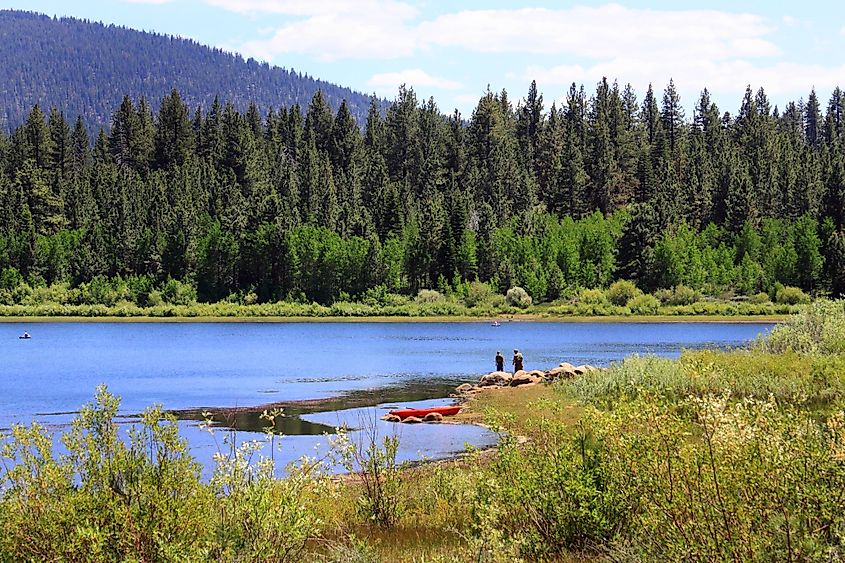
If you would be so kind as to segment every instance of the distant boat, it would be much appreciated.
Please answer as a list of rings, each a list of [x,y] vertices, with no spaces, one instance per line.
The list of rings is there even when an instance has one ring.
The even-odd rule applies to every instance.
[[[402,419],[404,419],[412,416],[422,418],[431,413],[438,413],[444,416],[452,416],[458,414],[462,407],[460,406],[445,406],[441,407],[437,407],[418,409],[401,409],[389,411],[389,414],[397,416]]]
[[[496,327],[500,327],[501,325],[502,324],[497,321],[493,321],[493,324],[492,322],[491,326]]]
[[[19,339],[31,339],[31,337],[28,332],[27,334],[26,331],[24,334],[19,336]]]

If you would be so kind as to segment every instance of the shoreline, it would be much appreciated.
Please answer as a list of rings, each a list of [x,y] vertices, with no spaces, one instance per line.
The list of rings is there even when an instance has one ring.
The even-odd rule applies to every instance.
[[[436,316],[328,316],[324,317],[312,316],[299,316],[295,317],[273,316],[262,317],[196,316],[172,317],[138,316],[123,317],[115,316],[0,316],[0,324],[87,323],[266,323],[271,324],[298,323],[474,323],[498,321],[506,324],[512,322],[585,323],[729,323],[733,324],[750,323],[778,323],[790,318],[790,314],[762,315],[623,315],[589,316],[568,316],[529,313],[504,316],[485,316],[481,317],[440,315]]]

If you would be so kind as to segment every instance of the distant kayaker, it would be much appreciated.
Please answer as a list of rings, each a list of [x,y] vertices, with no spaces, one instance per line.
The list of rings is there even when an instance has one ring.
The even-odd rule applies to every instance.
[[[504,358],[500,351],[497,351],[495,359],[496,367],[496,371],[500,371],[498,372],[504,371]]]
[[[514,367],[514,373],[523,370],[523,355],[519,351],[515,349],[513,358],[512,363]]]

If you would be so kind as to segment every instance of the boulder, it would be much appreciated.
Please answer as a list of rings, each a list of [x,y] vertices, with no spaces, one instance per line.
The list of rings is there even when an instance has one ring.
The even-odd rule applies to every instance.
[[[544,372],[540,370],[533,370],[528,374],[530,375],[537,378],[542,378],[545,376],[545,372]]]
[[[581,375],[589,371],[585,365],[580,365],[575,367],[573,371],[577,375]]]
[[[576,367],[567,362],[563,362],[559,364],[559,368],[563,368],[569,371],[573,371]]]
[[[443,420],[443,415],[437,412],[431,412],[427,414],[426,414],[423,420],[426,422],[439,422]]]
[[[507,372],[491,372],[481,378],[480,385],[483,386],[502,385],[506,385],[512,378],[511,374]]]
[[[512,377],[513,378],[521,377],[528,374],[529,373],[524,370],[519,370],[515,372]]]
[[[467,383],[461,385],[456,388],[456,391],[460,393],[465,393],[473,390],[476,388],[474,385]]]
[[[557,367],[549,370],[546,374],[547,377],[552,380],[560,378],[570,378],[576,375],[574,368],[566,367]]]
[[[418,417],[412,416],[410,416],[403,419],[402,420],[403,423],[410,424],[416,424],[421,423],[424,421]]]
[[[389,422],[401,422],[402,420],[399,416],[391,414],[388,414],[380,418],[383,420]]]
[[[526,385],[532,385],[540,382],[543,378],[522,371],[516,373],[510,382],[510,386],[514,387]]]

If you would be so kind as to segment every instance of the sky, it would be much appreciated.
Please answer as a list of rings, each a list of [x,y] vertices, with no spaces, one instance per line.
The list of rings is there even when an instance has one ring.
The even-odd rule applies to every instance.
[[[602,77],[632,85],[641,100],[650,82],[660,93],[672,78],[689,112],[705,86],[721,109],[735,114],[747,86],[764,87],[774,106],[806,97],[813,87],[824,101],[837,85],[845,86],[845,12],[837,2],[711,1],[694,3],[671,1],[580,2],[471,0],[139,0],[0,0],[0,8],[23,9],[59,16],[69,16],[184,37],[392,100],[401,84],[413,87],[422,100],[432,95],[443,113],[458,109],[467,117],[488,87],[496,92],[506,88],[512,101],[524,97],[532,80],[536,80],[547,106],[563,101],[571,83],[584,84],[589,94]]]

